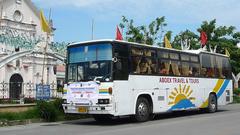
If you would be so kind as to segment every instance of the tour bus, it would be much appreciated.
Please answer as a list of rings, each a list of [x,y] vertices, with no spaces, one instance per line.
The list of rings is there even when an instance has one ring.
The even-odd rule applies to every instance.
[[[228,56],[221,54],[208,52],[201,50],[181,50],[171,49],[123,41],[113,40],[97,40],[70,44],[67,48],[66,79],[66,83],[64,87],[64,102],[63,106],[65,113],[76,114],[90,114],[98,121],[103,121],[123,116],[131,116],[137,121],[141,122],[149,120],[155,114],[174,111],[198,109],[204,109],[210,112],[216,112],[219,105],[225,105],[232,102],[232,95],[233,90],[232,81],[231,67]]]

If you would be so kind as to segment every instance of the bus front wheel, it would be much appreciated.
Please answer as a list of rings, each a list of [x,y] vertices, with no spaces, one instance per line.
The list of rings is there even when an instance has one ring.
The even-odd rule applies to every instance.
[[[143,97],[139,97],[141,98],[138,98],[136,106],[135,116],[134,117],[136,121],[140,122],[144,122],[149,120],[150,114],[150,107],[149,103],[147,99]]]
[[[218,108],[217,103],[217,98],[215,94],[211,94],[209,95],[208,106],[207,110],[209,113],[213,113],[217,111],[217,106]]]

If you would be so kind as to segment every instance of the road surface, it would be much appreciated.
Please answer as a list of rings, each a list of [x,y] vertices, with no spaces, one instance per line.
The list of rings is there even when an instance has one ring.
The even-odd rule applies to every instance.
[[[9,127],[4,127],[0,128],[0,135],[240,135],[240,105],[227,105],[229,106],[220,107],[219,112],[210,114],[197,111],[193,111],[185,113],[183,112],[163,114],[160,115],[154,120],[142,123],[137,123],[133,122],[126,118],[121,119],[110,123],[98,123],[91,119],[87,119],[68,122],[44,123],[38,123],[26,125],[17,126]]]

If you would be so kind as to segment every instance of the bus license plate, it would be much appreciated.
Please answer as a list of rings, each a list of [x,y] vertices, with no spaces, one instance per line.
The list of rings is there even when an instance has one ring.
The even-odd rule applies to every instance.
[[[78,111],[81,113],[86,113],[87,112],[87,108],[85,107],[79,107]]]

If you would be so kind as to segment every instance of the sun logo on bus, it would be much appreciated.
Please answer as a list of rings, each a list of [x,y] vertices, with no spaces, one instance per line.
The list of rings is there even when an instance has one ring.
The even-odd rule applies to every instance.
[[[170,102],[168,104],[173,107],[171,107],[170,110],[183,109],[192,108],[190,107],[195,107],[195,105],[191,102],[196,99],[195,98],[191,96],[193,92],[193,90],[191,90],[190,85],[186,86],[185,84],[183,87],[183,89],[181,84],[180,83],[178,89],[175,87],[173,91],[171,92],[169,96]]]

